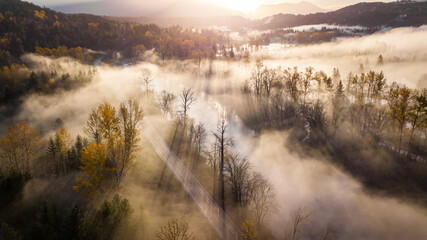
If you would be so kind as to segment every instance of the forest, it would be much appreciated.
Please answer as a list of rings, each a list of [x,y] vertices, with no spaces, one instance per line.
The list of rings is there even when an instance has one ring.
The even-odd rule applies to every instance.
[[[60,13],[25,2],[0,0],[0,114],[0,239],[252,239],[425,239],[427,218],[427,99],[425,66],[427,62],[426,27],[418,26],[392,29],[367,35],[323,39],[307,44],[270,45],[254,38],[245,38],[210,29],[202,30],[118,22],[94,15]]]

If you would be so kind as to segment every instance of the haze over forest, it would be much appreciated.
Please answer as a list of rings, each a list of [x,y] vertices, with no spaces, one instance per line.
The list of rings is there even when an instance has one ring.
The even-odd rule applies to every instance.
[[[208,239],[277,240],[318,239],[427,239],[427,40],[427,1],[370,2],[342,1],[343,6],[327,0],[308,2],[215,1],[189,0],[177,2],[169,1],[42,1],[0,0],[0,239]]]

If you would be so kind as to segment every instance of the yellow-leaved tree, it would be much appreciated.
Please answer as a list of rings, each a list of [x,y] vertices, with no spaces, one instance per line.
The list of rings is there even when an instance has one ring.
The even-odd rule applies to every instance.
[[[135,155],[139,148],[139,136],[140,127],[143,117],[143,112],[136,100],[130,100],[121,104],[118,112],[115,107],[106,102],[102,104],[92,111],[87,122],[87,126],[85,127],[84,131],[97,146],[102,146],[97,151],[103,150],[105,158],[105,167],[106,173],[101,173],[107,176],[102,178],[104,186],[114,189],[120,188],[122,179],[135,163]],[[102,174],[95,171],[87,172],[84,165],[92,163],[82,157],[81,162],[82,168],[85,172],[85,178],[94,179],[93,174]],[[80,191],[80,185],[86,181],[79,179],[75,190]],[[86,157],[94,157],[92,155]]]
[[[85,150],[83,150],[80,160],[82,165],[80,168],[84,171],[84,177],[77,179],[77,186],[74,186],[74,190],[77,191],[82,192],[84,196],[88,199],[90,199],[97,195],[97,194],[106,192],[109,186],[106,183],[111,176],[111,172],[115,170],[106,166],[106,155],[105,148],[103,143],[95,144],[97,143],[89,143]]]
[[[257,239],[257,234],[258,236],[254,223],[248,220],[246,220],[243,224],[242,222],[241,231],[241,239],[244,240],[253,240]]]

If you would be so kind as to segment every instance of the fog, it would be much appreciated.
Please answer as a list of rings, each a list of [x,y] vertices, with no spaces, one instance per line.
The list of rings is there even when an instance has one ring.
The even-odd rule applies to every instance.
[[[288,149],[287,132],[263,132],[258,134],[244,126],[238,114],[242,110],[234,109],[240,99],[240,86],[249,77],[251,67],[237,61],[228,62],[216,59],[212,64],[214,75],[209,78],[202,77],[209,67],[209,62],[205,60],[199,77],[194,63],[190,61],[167,61],[163,64],[157,57],[147,54],[144,61],[125,67],[102,64],[96,68],[97,72],[89,85],[69,92],[59,92],[53,95],[32,95],[25,99],[17,119],[26,120],[34,127],[45,133],[45,137],[51,136],[55,119],[62,118],[65,127],[72,135],[83,134],[83,129],[91,109],[106,101],[116,106],[129,98],[141,99],[146,118],[158,116],[161,121],[154,120],[149,123],[160,125],[167,121],[148,104],[145,104],[139,80],[143,68],[149,68],[153,73],[154,80],[152,86],[155,92],[166,90],[177,94],[185,87],[193,87],[196,91],[196,103],[190,107],[189,116],[197,122],[203,123],[208,131],[210,141],[220,117],[225,114],[229,125],[229,133],[234,139],[236,144],[232,150],[248,156],[255,170],[259,171],[273,183],[280,207],[277,214],[268,215],[268,226],[277,237],[281,237],[289,223],[291,213],[300,207],[305,207],[310,216],[303,228],[303,236],[310,238],[320,238],[328,225],[335,229],[339,237],[345,239],[425,239],[427,235],[427,212],[425,208],[396,199],[368,194],[361,184],[344,172],[328,163],[323,156],[308,159],[299,156]],[[389,84],[395,81],[416,88],[427,72],[427,40],[427,27],[403,28],[359,38],[341,39],[334,42],[316,45],[296,46],[279,49],[264,48],[251,56],[252,64],[255,58],[262,58],[266,66],[287,68],[297,66],[301,69],[311,66],[318,70],[322,70],[331,76],[333,68],[339,68],[343,80],[349,72],[359,73],[360,64],[364,64],[364,70],[383,70]],[[128,179],[129,184],[123,191],[131,200],[134,206],[141,204],[148,212],[156,193],[143,188],[132,179]],[[77,63],[70,59],[51,60],[33,55],[26,55],[23,60],[40,69],[46,64],[35,64],[52,61],[67,72],[76,72],[94,67]],[[146,169],[160,169],[159,163],[149,159],[144,151],[135,171],[129,178],[135,177]],[[148,215],[153,218],[156,213],[162,215],[167,214],[170,209],[185,209],[176,213],[181,214],[191,208],[191,212],[197,212],[193,207],[177,204],[166,208],[159,212],[152,212]],[[189,216],[191,223],[197,224],[201,216],[198,212],[196,217]],[[381,54],[384,58],[384,65],[380,66],[376,65],[377,57]],[[143,150],[150,152],[148,143],[143,140]],[[204,226],[196,231],[204,232]],[[147,155],[154,156],[153,151]]]
[[[278,48],[276,44],[270,51],[267,45],[266,49],[255,54],[257,57],[268,58],[267,64],[273,66],[299,66],[300,68],[310,66],[324,71],[330,75],[333,68],[339,68],[342,78],[345,78],[349,72],[358,73],[360,64],[364,64],[364,71],[375,70],[380,70],[384,71],[389,83],[396,82],[405,84],[412,88],[416,88],[419,81],[427,81],[425,75],[427,71],[425,67],[427,63],[427,42],[422,40],[427,38],[427,27],[423,26],[418,28],[400,28],[363,37],[343,38],[332,42],[295,47],[288,47]],[[379,54],[384,57],[384,65],[380,66],[376,65]]]

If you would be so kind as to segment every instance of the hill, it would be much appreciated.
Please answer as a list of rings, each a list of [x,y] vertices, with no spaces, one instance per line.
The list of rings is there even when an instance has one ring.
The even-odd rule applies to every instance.
[[[239,16],[217,17],[190,17],[168,18],[127,17],[107,17],[108,19],[123,22],[132,22],[144,24],[150,23],[165,27],[169,26],[178,25],[185,27],[189,27],[204,28],[214,26],[224,26],[236,30],[243,28],[249,28],[263,30],[267,30],[281,28],[287,28],[305,25],[322,24],[331,24],[353,26],[378,27],[382,26],[391,27],[414,26],[419,26],[427,23],[427,2],[414,2],[410,3],[361,3],[350,6],[331,12],[302,15],[288,14],[278,14],[261,19],[250,19]]]
[[[87,14],[66,14],[54,11],[47,8],[42,8],[33,4],[16,0],[0,0],[0,49],[9,53],[13,56],[19,56],[25,52],[34,52],[36,47],[53,48],[60,46],[65,46],[69,48],[81,47],[101,51],[122,51],[126,54],[138,53],[142,50],[156,48],[162,57],[174,57],[185,58],[199,51],[206,53],[211,51],[213,47],[222,38],[211,31],[205,31],[201,33],[183,30],[181,27],[165,28],[152,24],[119,23],[100,16]]]
[[[427,2],[412,3],[361,3],[343,8],[332,12],[324,13],[320,13],[304,15],[279,14],[270,18],[266,18],[256,26],[256,28],[265,29],[270,29],[292,27],[304,25],[321,24],[334,24],[338,25],[374,27],[383,26],[393,27],[410,26],[419,26],[427,23]]]
[[[304,2],[296,3],[297,4],[289,3],[272,4],[268,4],[260,5],[257,9],[256,7],[255,11],[250,15],[256,18],[263,18],[279,14],[281,13],[284,14],[305,15],[322,12],[326,12],[326,10],[322,9],[315,5],[309,2],[303,1]]]
[[[63,4],[52,6],[52,10],[60,11],[66,13],[84,13],[114,16],[125,16],[142,17],[140,16],[157,18],[162,17],[166,18],[185,17],[205,17],[224,16],[243,15],[240,11],[232,10],[206,1],[194,0],[188,0],[172,1],[164,0],[157,3],[137,1],[104,0],[105,1],[84,2],[80,2],[72,4]]]

